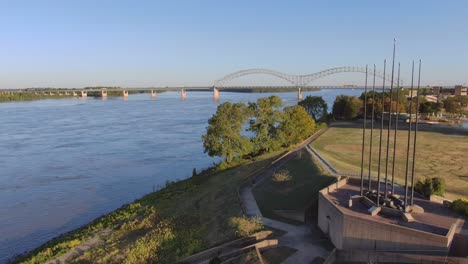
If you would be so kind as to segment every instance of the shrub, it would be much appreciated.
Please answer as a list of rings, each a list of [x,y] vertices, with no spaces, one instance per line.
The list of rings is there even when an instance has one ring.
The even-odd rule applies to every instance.
[[[453,202],[451,206],[452,209],[457,212],[466,216],[468,216],[468,200],[461,198],[463,199],[458,199],[454,201]]]
[[[415,190],[420,193],[427,196],[434,195],[444,196],[445,192],[445,180],[442,178],[432,178],[426,177],[426,178],[418,180],[414,187]]]
[[[275,182],[279,182],[279,183],[283,182],[287,182],[292,180],[293,179],[291,175],[290,175],[288,170],[278,170],[280,171],[276,171],[272,176],[272,180]]]
[[[441,178],[432,178],[433,191],[432,195],[433,194],[441,196],[444,196],[445,192],[445,180]]]
[[[263,223],[261,218],[256,216],[257,217],[251,217],[251,218],[244,216],[240,217],[233,217],[229,219],[229,225],[236,230],[235,231],[235,232],[237,236],[243,237],[251,235],[260,230],[263,229]]]

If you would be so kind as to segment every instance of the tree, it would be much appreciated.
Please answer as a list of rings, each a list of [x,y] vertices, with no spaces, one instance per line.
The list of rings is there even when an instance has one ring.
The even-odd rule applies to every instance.
[[[454,97],[449,97],[444,100],[444,107],[446,111],[453,114],[457,114],[462,112],[462,107],[460,102],[458,98]]]
[[[315,122],[310,115],[306,112],[304,108],[298,105],[287,107],[284,108],[284,117],[279,126],[279,133],[284,145],[287,146],[298,143],[307,138],[313,134],[315,130]]]
[[[322,97],[316,96],[308,96],[303,100],[298,103],[298,104],[304,108],[307,112],[315,121],[322,120],[327,117],[327,109],[328,107],[326,103],[323,99]]]
[[[255,136],[252,140],[255,154],[259,154],[266,151],[266,152],[277,149],[280,145],[277,133],[277,124],[281,121],[282,115],[281,107],[284,105],[280,97],[276,96],[269,96],[271,97],[258,99],[256,103],[249,103],[249,109],[253,115],[249,123],[250,125],[248,130],[253,132]]]
[[[333,107],[333,117],[336,119],[340,119],[351,120],[356,118],[360,113],[362,102],[360,99],[354,96],[340,95],[336,97]]]
[[[430,114],[433,113],[437,113],[441,111],[442,107],[442,105],[438,103],[432,102],[425,102],[421,104],[420,105],[419,109],[420,113]]]
[[[217,156],[224,157],[226,162],[229,163],[236,157],[241,157],[246,154],[250,153],[252,149],[252,145],[248,137],[241,135],[243,127],[249,116],[249,112],[247,106],[243,103],[233,103],[227,102],[218,106],[216,113],[209,119],[208,123],[207,132],[202,137],[204,149],[204,152],[211,156]]]

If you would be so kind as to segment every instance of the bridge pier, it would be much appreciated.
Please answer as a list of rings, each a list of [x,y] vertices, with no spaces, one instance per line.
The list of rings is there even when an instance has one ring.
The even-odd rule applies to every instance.
[[[187,98],[186,90],[185,89],[181,89],[181,99],[184,100]]]
[[[87,98],[87,91],[81,91],[81,94],[82,98]]]
[[[73,92],[73,96],[77,96],[77,93],[75,92]]]
[[[214,101],[218,101],[219,100],[220,94],[219,89],[215,87],[213,87],[213,97]]]
[[[128,97],[128,91],[127,90],[123,90],[123,97],[126,98]]]
[[[102,98],[107,98],[108,95],[107,90],[102,90],[101,93]]]
[[[152,99],[156,99],[157,97],[157,91],[155,90],[151,90],[151,97]]]
[[[303,97],[301,88],[299,86],[298,91],[298,100],[301,101],[302,101]]]

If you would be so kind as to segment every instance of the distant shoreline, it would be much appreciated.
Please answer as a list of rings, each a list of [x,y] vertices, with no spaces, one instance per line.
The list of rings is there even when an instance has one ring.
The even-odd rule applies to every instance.
[[[49,94],[54,92],[53,90],[48,94],[39,94],[30,90],[25,92],[11,93],[0,93],[0,103],[11,102],[31,101],[49,99],[81,98],[81,95],[74,96],[71,94]],[[298,88],[253,88],[243,89],[225,88],[227,89],[220,88],[220,92],[245,93],[270,93],[274,92],[279,93],[296,92]],[[102,97],[100,92],[92,91],[88,91],[88,97],[95,97],[99,98]],[[121,92],[115,91],[108,91],[108,97],[117,97],[122,96]],[[208,90],[202,89],[194,89],[186,88],[190,92],[209,92]],[[302,91],[320,91],[320,88],[302,88]],[[149,92],[135,91],[131,91],[130,89],[129,94],[134,94],[147,93]],[[157,90],[158,93],[168,92],[169,91],[163,90]]]

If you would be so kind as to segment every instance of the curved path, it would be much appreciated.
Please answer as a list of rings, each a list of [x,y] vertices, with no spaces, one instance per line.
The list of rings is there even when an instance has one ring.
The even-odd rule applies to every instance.
[[[330,252],[321,246],[321,242],[325,240],[320,238],[320,234],[315,234],[311,232],[312,228],[308,225],[294,225],[263,217],[257,203],[252,191],[252,186],[246,186],[240,190],[241,201],[246,215],[252,217],[254,216],[261,217],[264,225],[277,229],[285,231],[286,234],[278,238],[279,245],[285,246],[296,249],[297,251],[282,263],[311,263],[315,258],[319,257],[326,259]],[[271,175],[275,170],[283,165],[289,160],[296,155],[299,150],[306,148],[308,144],[328,129],[324,129],[316,133],[293,150],[287,153],[277,160],[273,162],[271,166],[262,173],[255,177],[255,186]]]

